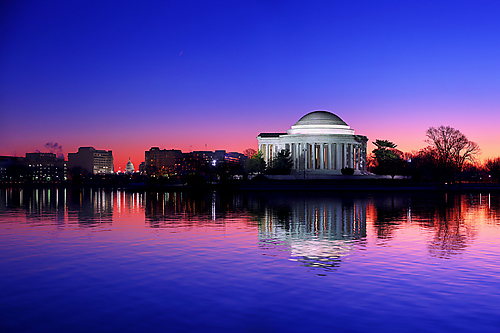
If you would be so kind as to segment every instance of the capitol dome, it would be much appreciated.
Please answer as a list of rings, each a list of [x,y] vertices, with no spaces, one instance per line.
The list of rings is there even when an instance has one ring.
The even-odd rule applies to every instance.
[[[324,134],[328,135],[335,134],[342,134],[353,135],[354,131],[338,116],[328,111],[314,111],[305,115],[296,122],[286,133],[290,135],[313,134]]]
[[[334,114],[330,112],[326,111],[314,111],[305,115],[298,121],[293,126],[300,125],[339,125],[348,126],[341,118]]]
[[[131,161],[130,157],[129,156],[129,161],[126,166],[125,171],[127,173],[133,173],[134,171],[134,167],[132,162]]]

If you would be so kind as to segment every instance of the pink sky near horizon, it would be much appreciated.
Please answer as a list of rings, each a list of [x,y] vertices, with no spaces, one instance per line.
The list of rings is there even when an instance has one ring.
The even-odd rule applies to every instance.
[[[115,171],[123,170],[130,157],[136,168],[144,161],[144,152],[157,145],[161,149],[179,149],[185,152],[197,150],[211,150],[222,149],[228,151],[242,152],[247,148],[258,148],[256,136],[261,132],[286,132],[300,116],[285,115],[280,119],[273,119],[265,124],[257,121],[240,126],[231,122],[226,125],[220,124],[216,127],[190,124],[186,127],[179,123],[177,129],[161,131],[158,127],[153,131],[134,132],[119,136],[120,128],[111,129],[116,135],[107,136],[105,132],[87,137],[83,134],[75,135],[68,135],[65,139],[64,134],[52,137],[43,133],[36,133],[33,138],[28,135],[22,136],[22,142],[7,146],[3,144],[0,147],[0,155],[11,155],[24,156],[25,152],[42,151],[47,151],[44,147],[45,142],[56,142],[63,147],[63,153],[67,159],[67,152],[76,152],[78,147],[92,146],[98,149],[112,150],[115,163]],[[451,118],[444,113],[433,120],[423,119],[413,116],[416,112],[409,112],[400,116],[390,116],[384,117],[372,116],[350,120],[348,114],[344,116],[340,110],[336,113],[353,128],[357,134],[365,135],[369,138],[368,152],[374,149],[372,142],[378,139],[387,139],[397,144],[399,149],[405,152],[415,151],[427,147],[425,132],[431,126],[448,125],[458,129],[471,140],[477,142],[481,148],[481,154],[478,158],[482,161],[500,156],[500,133],[496,132],[496,118],[481,122],[468,121],[460,118]],[[384,114],[376,110],[372,114]]]

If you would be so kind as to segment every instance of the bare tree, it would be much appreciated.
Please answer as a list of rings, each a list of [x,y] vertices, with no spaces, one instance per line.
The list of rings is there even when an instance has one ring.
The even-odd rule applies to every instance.
[[[500,180],[500,157],[498,157],[493,159],[489,159],[486,161],[484,166],[486,170],[493,179],[495,181],[496,181]]]
[[[462,133],[460,131],[449,126],[441,126],[437,128],[431,127],[426,132],[427,139],[426,141],[430,146],[430,148],[434,151],[437,158],[437,162],[446,169],[460,173],[463,169],[465,162],[469,162],[474,163],[478,154],[481,152],[478,144],[470,140]]]

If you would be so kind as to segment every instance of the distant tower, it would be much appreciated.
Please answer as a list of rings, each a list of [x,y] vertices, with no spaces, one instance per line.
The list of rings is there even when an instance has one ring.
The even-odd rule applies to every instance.
[[[134,173],[134,168],[133,164],[130,159],[130,158],[129,156],[129,161],[126,166],[125,171],[125,173],[131,174]]]

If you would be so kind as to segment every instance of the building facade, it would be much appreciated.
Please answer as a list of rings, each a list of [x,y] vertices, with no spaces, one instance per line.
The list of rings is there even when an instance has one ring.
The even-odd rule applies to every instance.
[[[182,161],[183,155],[182,151],[173,149],[169,150],[166,149],[160,150],[159,147],[152,147],[149,151],[145,151],[145,171],[147,175],[152,176],[165,176],[175,174],[178,172],[179,165]]]
[[[305,115],[298,121],[285,133],[260,133],[257,138],[260,150],[266,163],[269,164],[280,150],[289,150],[293,164],[292,172],[302,172],[310,174],[341,174],[341,168],[352,168],[358,174],[367,170],[367,136],[355,135],[354,131],[341,118],[334,114],[326,111],[315,111]]]
[[[41,153],[37,152],[35,153],[26,153],[23,163],[25,167],[27,167],[29,178],[34,182],[48,182],[57,183],[64,182],[67,178],[67,164],[65,160],[61,158],[57,158],[54,153]]]
[[[7,182],[13,180],[12,178],[16,178],[15,175],[11,175],[16,172],[13,170],[24,158],[20,157],[10,156],[0,156],[0,182]]]
[[[114,167],[112,151],[101,150],[97,150],[93,147],[80,147],[77,153],[68,153],[68,167],[71,169],[75,167],[80,167],[86,172],[96,174],[110,174],[114,173]]]
[[[208,172],[208,168],[217,168],[222,165],[234,167],[236,165],[243,165],[246,160],[246,156],[240,153],[234,152],[226,152],[225,150],[205,151],[196,151],[184,153],[180,150],[173,149],[169,150],[165,149],[161,150],[157,147],[152,147],[150,150],[145,152],[145,162],[143,170],[148,176],[179,176],[184,174]]]

